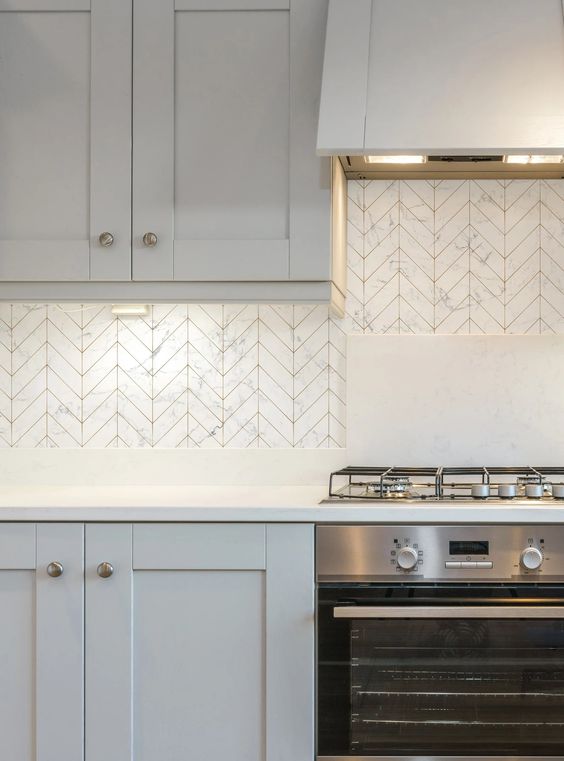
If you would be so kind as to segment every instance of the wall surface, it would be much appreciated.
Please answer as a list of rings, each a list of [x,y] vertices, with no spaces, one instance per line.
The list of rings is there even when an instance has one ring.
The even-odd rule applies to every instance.
[[[395,181],[349,182],[348,269],[347,316],[342,321],[331,318],[325,305],[154,305],[148,318],[114,318],[108,306],[0,304],[0,445],[6,447],[190,447],[268,447],[329,448],[345,446],[345,341],[347,333],[564,333],[564,181]]]

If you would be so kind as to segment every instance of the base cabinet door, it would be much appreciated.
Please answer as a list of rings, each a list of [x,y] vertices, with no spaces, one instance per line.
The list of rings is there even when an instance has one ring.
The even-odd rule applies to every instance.
[[[0,758],[12,761],[80,761],[84,758],[83,705],[84,664],[83,659],[83,526],[76,524],[21,524],[0,524]]]
[[[225,761],[313,761],[313,653],[314,647],[313,530],[311,526],[247,524],[102,524],[86,526],[86,761]],[[112,564],[113,574],[104,578],[98,575],[101,562]]]

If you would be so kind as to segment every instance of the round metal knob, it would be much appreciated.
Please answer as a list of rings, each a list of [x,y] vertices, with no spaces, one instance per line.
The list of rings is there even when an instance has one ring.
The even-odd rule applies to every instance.
[[[154,247],[157,245],[158,239],[157,235],[152,232],[146,232],[143,237],[143,242],[146,247]]]
[[[99,242],[102,247],[109,247],[113,244],[114,240],[114,236],[109,232],[102,232],[99,237]]]
[[[63,573],[64,569],[63,565],[59,562],[55,561],[50,563],[47,567],[47,574],[51,577],[55,578],[60,577]]]
[[[417,566],[418,558],[417,551],[410,547],[402,547],[398,552],[397,558],[397,562],[398,566],[404,570],[413,570]]]
[[[542,566],[544,558],[540,550],[535,547],[528,547],[521,552],[521,566],[527,570],[538,570]]]
[[[105,579],[111,577],[114,571],[112,564],[108,562],[101,562],[97,568],[97,572],[98,576]]]

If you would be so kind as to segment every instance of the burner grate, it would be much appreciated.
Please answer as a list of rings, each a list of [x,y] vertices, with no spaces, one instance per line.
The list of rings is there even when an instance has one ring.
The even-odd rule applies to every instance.
[[[388,499],[433,499],[437,500],[478,499],[510,499],[514,498],[564,500],[564,467],[534,467],[530,466],[516,467],[483,467],[475,466],[453,467],[349,466],[331,473],[329,483],[329,498],[369,500]]]

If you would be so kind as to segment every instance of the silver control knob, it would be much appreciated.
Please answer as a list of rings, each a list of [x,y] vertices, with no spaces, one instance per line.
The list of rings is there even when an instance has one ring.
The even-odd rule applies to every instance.
[[[398,551],[397,558],[397,563],[400,568],[407,571],[413,570],[417,566],[418,560],[418,555],[416,550],[411,547],[403,547]]]
[[[529,547],[522,550],[520,561],[522,567],[527,570],[537,570],[542,566],[544,558],[540,550],[535,547]]]

